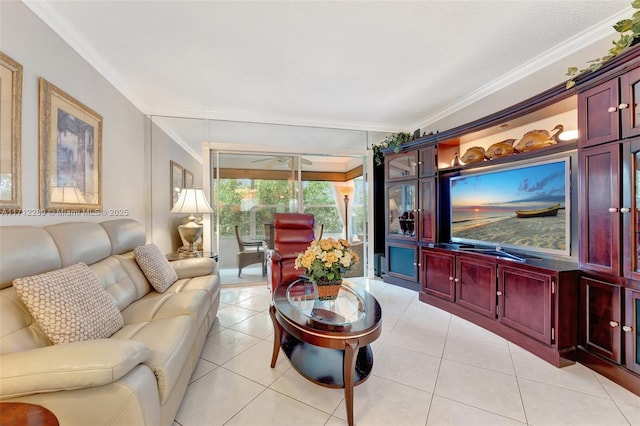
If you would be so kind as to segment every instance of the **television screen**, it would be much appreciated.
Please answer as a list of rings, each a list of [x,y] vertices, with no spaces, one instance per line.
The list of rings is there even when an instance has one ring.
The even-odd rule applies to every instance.
[[[504,168],[473,172],[450,178],[451,221],[451,242],[491,245],[565,256],[570,256],[570,157],[554,159]]]

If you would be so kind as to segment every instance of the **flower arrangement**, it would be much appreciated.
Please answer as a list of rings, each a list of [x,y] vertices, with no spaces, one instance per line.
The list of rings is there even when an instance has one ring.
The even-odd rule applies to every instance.
[[[374,160],[376,165],[380,165],[384,163],[384,156],[381,151],[383,148],[393,147],[395,153],[398,153],[402,144],[410,140],[411,136],[409,133],[403,132],[395,133],[388,136],[383,140],[377,143],[372,145],[372,149],[374,154]]]
[[[348,241],[341,239],[325,238],[327,239],[314,240],[304,253],[299,253],[295,261],[295,269],[305,268],[306,272],[305,275],[312,281],[320,281],[324,280],[333,281],[342,279],[342,273],[348,271],[360,260],[358,254],[351,249]]]

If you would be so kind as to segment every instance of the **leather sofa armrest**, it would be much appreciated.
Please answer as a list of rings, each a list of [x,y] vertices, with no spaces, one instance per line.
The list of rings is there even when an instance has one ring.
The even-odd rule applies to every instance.
[[[214,273],[216,262],[213,258],[191,258],[189,259],[183,259],[171,262],[171,265],[177,273],[179,279],[210,275]]]
[[[7,354],[0,356],[0,400],[31,394],[94,387],[114,382],[125,375],[137,365],[147,360],[150,354],[149,348],[141,342],[121,339],[98,339],[44,347]]]

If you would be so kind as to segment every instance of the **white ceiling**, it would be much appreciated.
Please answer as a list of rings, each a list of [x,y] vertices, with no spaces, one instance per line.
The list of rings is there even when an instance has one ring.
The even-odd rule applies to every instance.
[[[528,86],[532,95],[568,79],[563,75],[569,65],[584,66],[570,61],[591,59],[606,54],[606,46],[616,37],[610,25],[629,14],[630,0],[515,0],[331,1],[26,1],[27,5],[120,90],[145,114],[218,119],[233,121],[301,125],[331,128],[386,132],[422,128],[525,77],[540,81]]]

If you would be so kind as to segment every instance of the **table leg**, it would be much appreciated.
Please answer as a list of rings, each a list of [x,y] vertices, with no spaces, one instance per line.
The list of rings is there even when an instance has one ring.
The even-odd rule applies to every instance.
[[[276,364],[280,348],[281,341],[282,335],[282,328],[276,318],[275,312],[275,308],[272,304],[269,309],[269,313],[273,323],[274,329],[274,342],[271,363],[271,368],[274,368]]]
[[[352,426],[354,424],[353,417],[353,403],[354,381],[354,375],[359,343],[357,339],[350,339],[345,342],[345,347],[343,365],[343,372],[345,395],[345,402],[347,413],[348,426]]]

